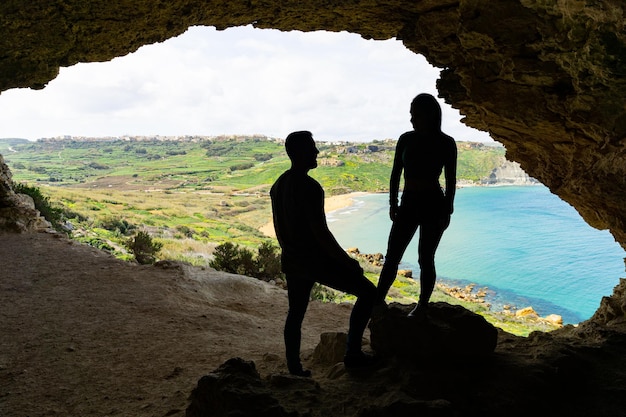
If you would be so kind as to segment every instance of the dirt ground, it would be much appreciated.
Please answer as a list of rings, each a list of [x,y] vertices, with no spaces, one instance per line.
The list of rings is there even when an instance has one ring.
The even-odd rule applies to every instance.
[[[286,291],[255,279],[177,264],[142,266],[120,261],[103,252],[50,233],[0,234],[0,256],[3,262],[0,279],[0,417],[72,416],[184,416],[188,397],[200,377],[215,369],[229,358],[238,357],[254,361],[261,374],[286,372],[283,354],[282,328],[287,308]],[[351,306],[312,302],[303,327],[303,355],[313,351],[322,332],[346,330]]]

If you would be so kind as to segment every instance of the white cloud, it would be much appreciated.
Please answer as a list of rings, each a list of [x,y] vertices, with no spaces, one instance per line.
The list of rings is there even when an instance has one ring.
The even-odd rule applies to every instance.
[[[410,128],[408,110],[410,100],[421,91],[436,94],[435,84],[439,71],[428,64],[424,58],[409,51],[397,40],[367,41],[354,34],[320,32],[310,33],[234,28],[219,32],[209,27],[193,27],[182,35],[159,44],[142,47],[135,53],[104,63],[89,63],[61,69],[60,75],[43,90],[36,91],[24,89],[10,90],[0,94],[0,137],[21,137],[32,139],[62,135],[111,136],[128,134],[145,135],[174,135],[195,134],[204,135],[260,133],[284,138],[292,130],[310,129],[318,140],[365,140],[395,138]],[[459,140],[490,140],[487,134],[466,127],[460,123],[459,113],[444,104],[444,130]]]

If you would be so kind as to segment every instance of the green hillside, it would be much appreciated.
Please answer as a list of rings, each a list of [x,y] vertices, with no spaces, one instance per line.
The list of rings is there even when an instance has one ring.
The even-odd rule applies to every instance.
[[[164,243],[162,253],[168,257],[203,264],[207,257],[207,248],[229,240],[252,248],[268,239],[258,229],[271,220],[268,192],[272,183],[290,165],[281,140],[260,137],[187,137],[168,140],[164,138],[84,139],[48,139],[35,142],[12,139],[0,139],[0,150],[12,172],[14,181],[38,187],[63,214],[73,228],[72,234],[75,238],[106,249],[125,257],[124,240],[138,230],[146,230]],[[356,191],[373,192],[386,192],[396,141],[376,141],[369,143],[319,143],[318,168],[310,172],[324,187],[328,196]],[[477,181],[486,176],[504,160],[504,148],[475,143],[460,142],[458,180]]]
[[[170,190],[181,189],[203,189],[221,187],[239,191],[270,185],[289,165],[282,142],[264,137],[254,138],[241,137],[237,138],[193,138],[177,140],[122,140],[118,139],[46,140],[32,142],[16,139],[0,139],[0,149],[13,173],[15,180],[49,185],[94,188],[107,181],[130,189],[154,186]],[[330,194],[358,191],[386,191],[395,141],[378,142],[337,144],[317,143],[320,150],[318,169],[312,172]],[[504,161],[504,148],[477,143],[459,142],[458,178],[462,180],[479,181]]]

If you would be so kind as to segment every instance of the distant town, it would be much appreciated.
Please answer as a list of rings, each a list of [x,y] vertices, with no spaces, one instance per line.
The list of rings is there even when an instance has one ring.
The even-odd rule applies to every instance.
[[[43,143],[64,141],[85,142],[115,142],[119,141],[136,142],[187,142],[191,143],[233,141],[247,141],[251,140],[266,141],[277,143],[283,143],[285,138],[278,138],[260,134],[242,135],[233,134],[229,135],[216,135],[212,136],[200,135],[127,135],[98,137],[65,135],[45,138],[39,138],[35,142]],[[389,139],[364,141],[345,141],[341,140],[325,141],[318,141],[326,144],[338,146],[344,146],[357,143],[361,144],[370,143],[385,145],[395,145],[396,139]],[[503,148],[503,145],[497,142],[457,142],[458,147],[464,149],[480,149],[485,147],[492,148]],[[29,141],[26,139],[12,138],[0,138],[0,142],[6,140],[24,142]]]

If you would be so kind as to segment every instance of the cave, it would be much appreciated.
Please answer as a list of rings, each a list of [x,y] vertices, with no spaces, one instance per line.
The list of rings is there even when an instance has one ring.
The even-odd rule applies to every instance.
[[[410,50],[425,57],[434,66],[442,69],[437,85],[441,97],[461,112],[467,125],[489,133],[493,139],[505,145],[508,159],[519,163],[528,174],[539,180],[563,200],[571,204],[592,227],[609,230],[622,247],[626,247],[626,207],[624,193],[626,182],[626,110],[622,102],[626,92],[626,52],[623,3],[615,0],[589,3],[573,0],[551,3],[527,0],[485,1],[406,1],[346,2],[334,1],[228,2],[206,1],[83,3],[76,1],[38,3],[26,5],[16,1],[4,2],[0,7],[3,23],[1,27],[0,91],[19,87],[42,88],[58,74],[59,68],[82,62],[106,61],[134,51],[143,45],[162,41],[181,34],[192,25],[214,26],[219,29],[245,25],[289,31],[348,31],[369,39],[399,39]]]
[[[74,0],[23,3],[16,0],[8,0],[0,4],[0,91],[23,87],[40,89],[57,76],[59,68],[82,62],[106,61],[132,52],[144,45],[162,41],[181,34],[191,25],[213,26],[219,29],[245,25],[282,30],[352,32],[368,39],[399,39],[412,52],[422,55],[434,66],[442,69],[437,85],[440,97],[461,112],[467,125],[486,132],[506,147],[508,160],[518,162],[525,171],[575,208],[589,225],[598,229],[608,229],[620,245],[626,249],[626,32],[626,5],[618,0],[544,2],[537,0],[503,0],[496,2],[485,0],[389,0],[367,1],[307,0],[228,2],[212,0],[85,2]],[[619,288],[591,320],[595,326],[625,322],[624,288]],[[0,207],[11,205],[10,190],[5,183],[0,183]]]

